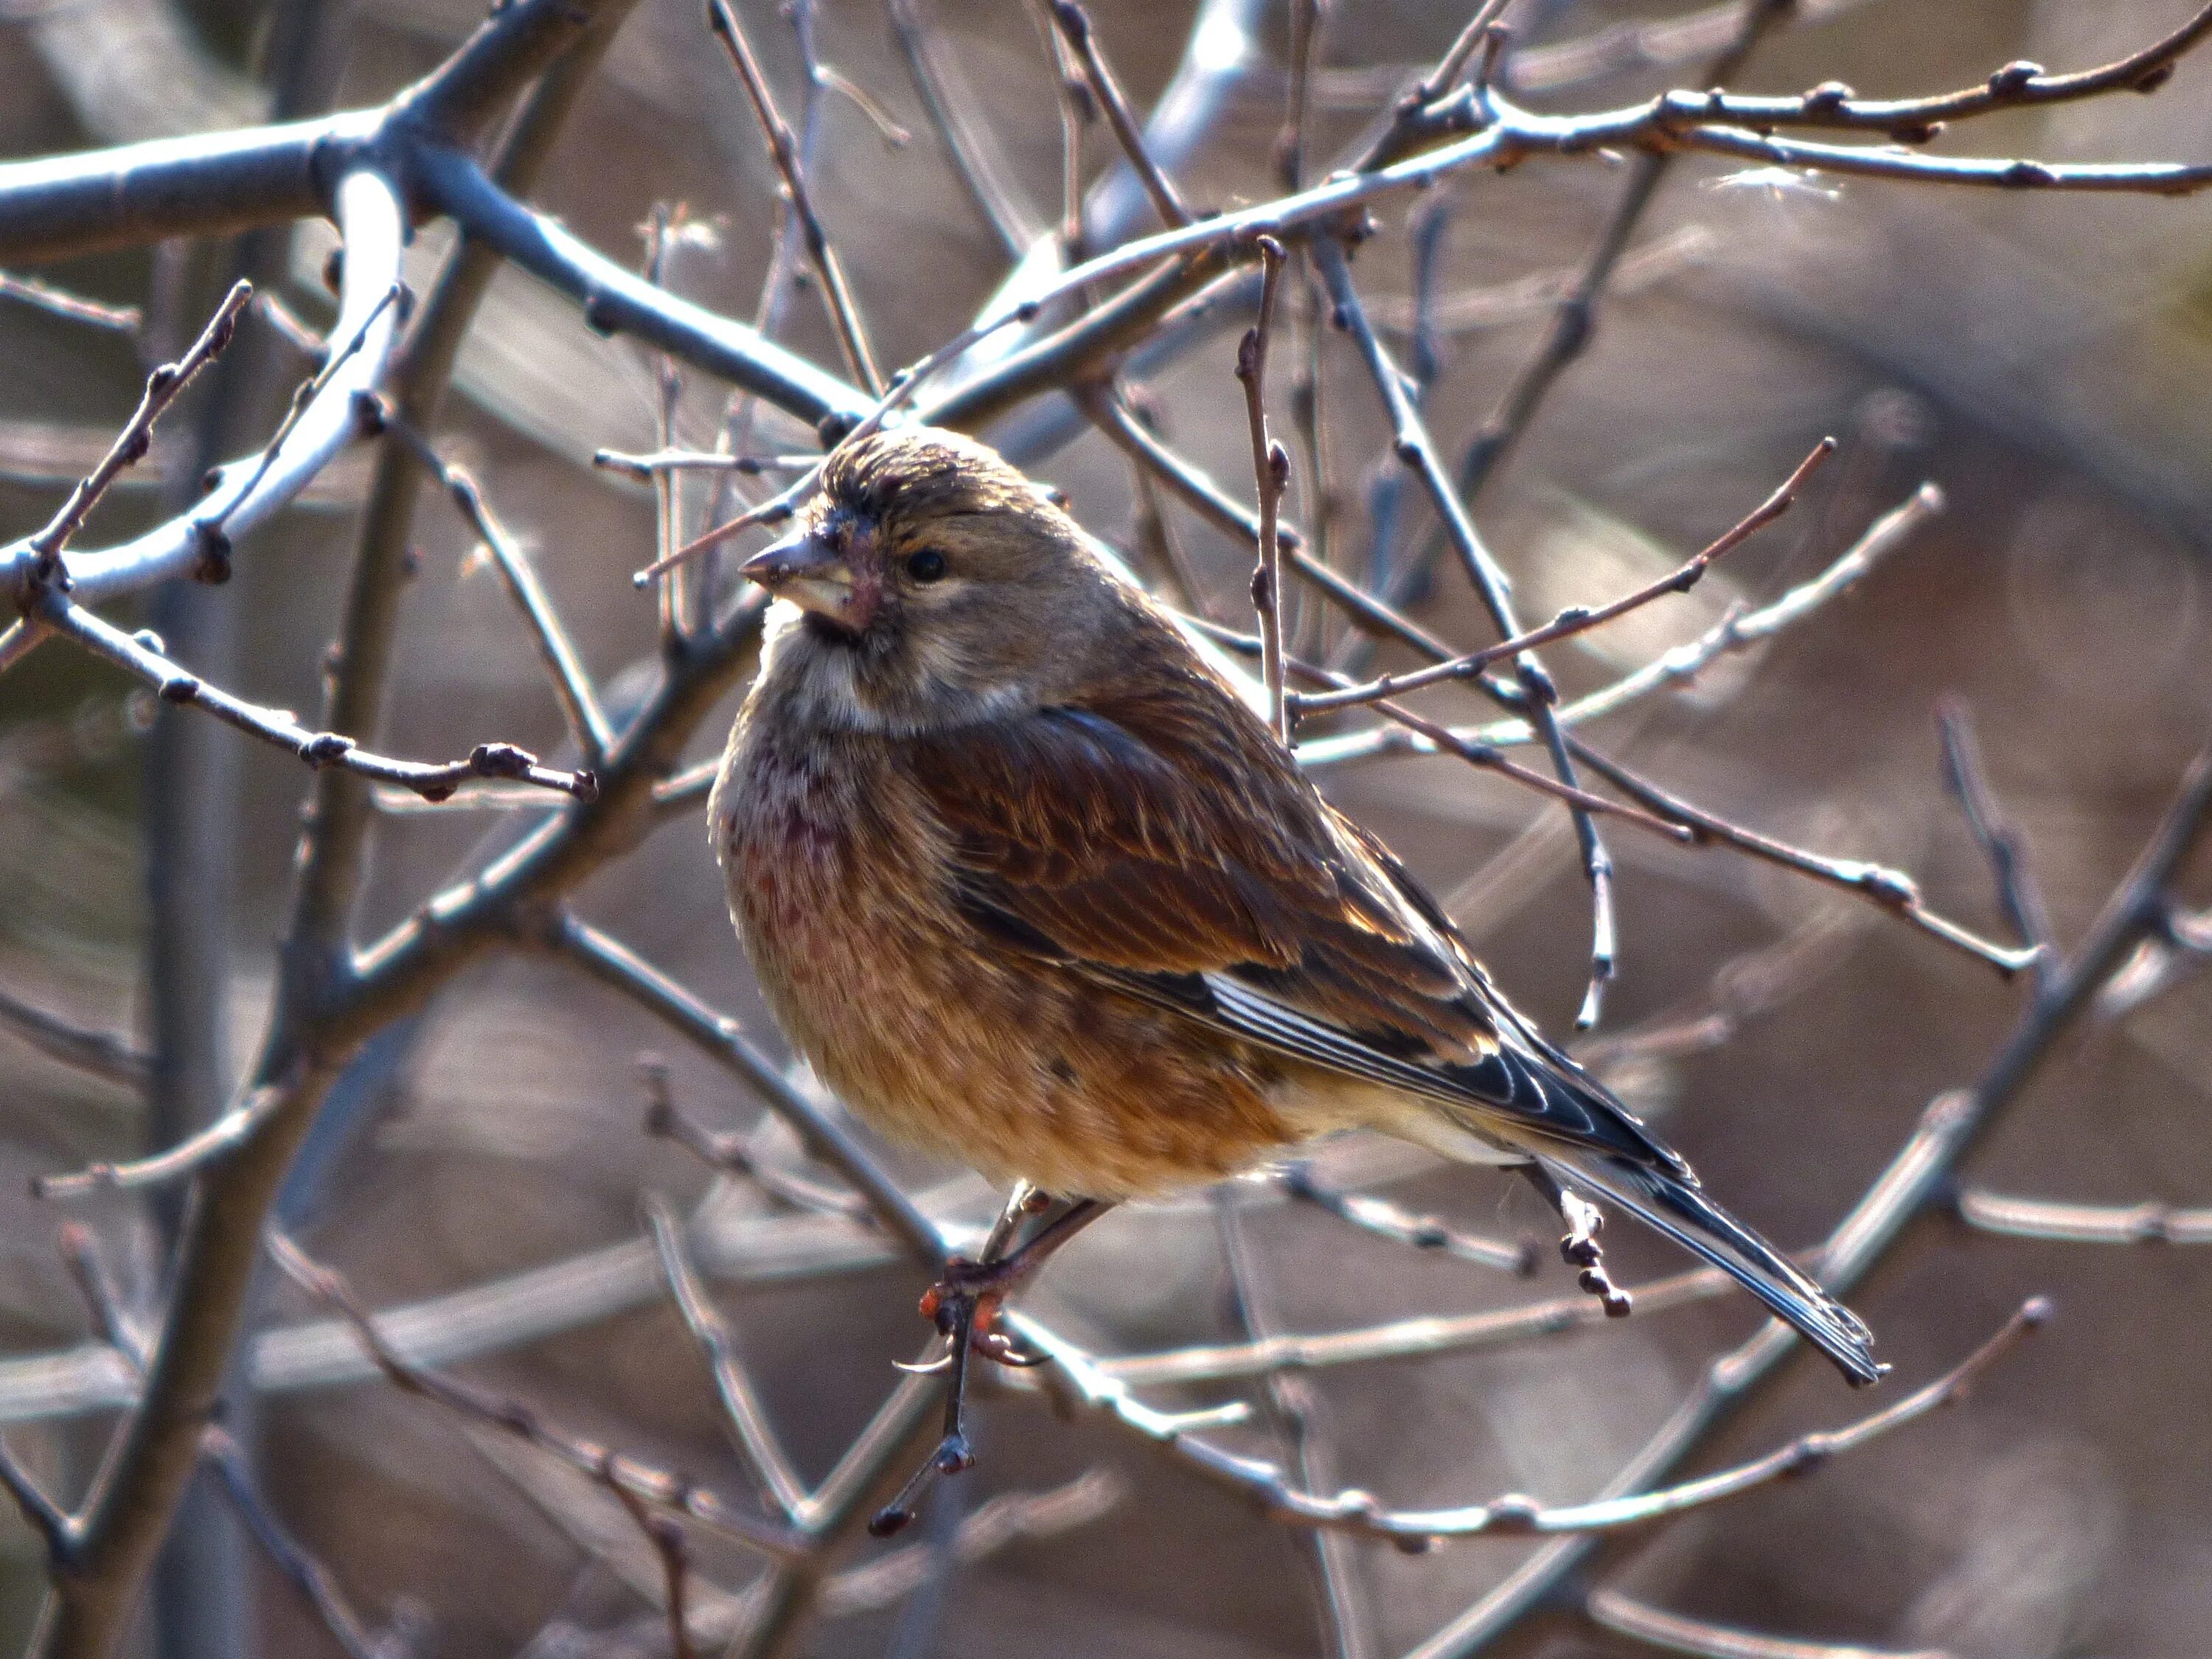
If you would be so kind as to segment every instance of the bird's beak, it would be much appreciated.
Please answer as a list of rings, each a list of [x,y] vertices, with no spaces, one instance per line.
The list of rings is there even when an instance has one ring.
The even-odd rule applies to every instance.
[[[866,629],[873,605],[857,583],[851,566],[832,542],[815,530],[804,530],[793,532],[748,560],[741,568],[741,574],[775,594],[857,632]]]

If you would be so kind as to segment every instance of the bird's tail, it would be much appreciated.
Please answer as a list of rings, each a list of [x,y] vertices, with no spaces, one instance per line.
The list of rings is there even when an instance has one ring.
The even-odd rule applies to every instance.
[[[1826,1355],[1854,1385],[1872,1384],[1889,1368],[1872,1358],[1872,1334],[1863,1322],[1744,1224],[1715,1205],[1691,1179],[1596,1151],[1553,1149],[1538,1159],[1562,1186],[1587,1188],[1610,1200],[1725,1272]]]

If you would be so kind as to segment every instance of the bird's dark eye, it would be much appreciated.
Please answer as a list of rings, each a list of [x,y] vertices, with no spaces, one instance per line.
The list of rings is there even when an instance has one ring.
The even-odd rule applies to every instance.
[[[905,569],[910,579],[918,583],[925,584],[933,583],[943,578],[947,573],[947,561],[943,554],[933,550],[923,550],[909,556],[905,562]]]

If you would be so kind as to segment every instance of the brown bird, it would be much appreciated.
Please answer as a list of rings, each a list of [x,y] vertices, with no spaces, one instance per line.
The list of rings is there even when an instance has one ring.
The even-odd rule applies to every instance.
[[[958,434],[912,427],[874,434],[834,453],[795,532],[744,567],[776,597],[758,678],[735,724],[709,812],[735,921],[771,1008],[821,1077],[878,1130],[1073,1200],[1138,1199],[1236,1174],[1331,1131],[1375,1128],[1461,1160],[1532,1165],[1541,1186],[1609,1199],[1728,1273],[1861,1383],[1880,1376],[1863,1322],[1705,1194],[1690,1166],[1505,1002],[1443,911],[1383,844],[1325,801],[1261,720],[1158,606],[1101,560],[1078,525],[993,451]]]

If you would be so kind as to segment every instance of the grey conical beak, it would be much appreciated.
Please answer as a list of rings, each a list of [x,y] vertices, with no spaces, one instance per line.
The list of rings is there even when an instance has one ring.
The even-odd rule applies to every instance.
[[[851,565],[835,543],[815,529],[799,529],[752,556],[741,568],[741,574],[777,596],[857,630],[866,627],[867,620]]]

